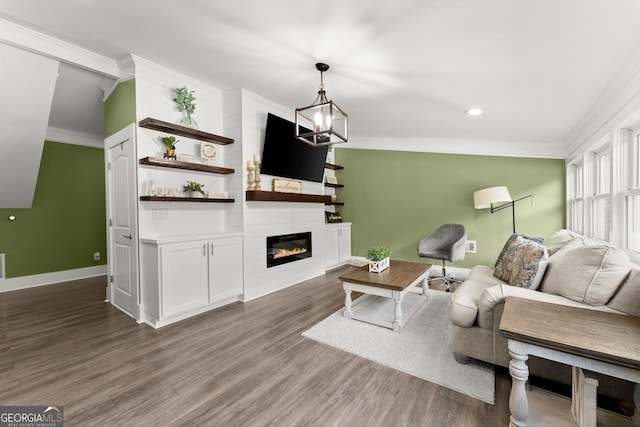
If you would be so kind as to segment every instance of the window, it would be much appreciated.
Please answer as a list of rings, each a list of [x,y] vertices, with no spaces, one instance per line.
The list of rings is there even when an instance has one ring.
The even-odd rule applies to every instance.
[[[625,230],[626,242],[624,242],[626,249],[640,253],[640,125],[630,132],[631,134],[626,138],[627,166],[628,171],[624,188],[627,188],[623,192],[625,200],[626,209],[625,216]]]
[[[610,241],[611,221],[611,189],[611,146],[608,144],[598,151],[593,153],[593,196],[591,200],[591,233],[593,237],[607,242]]]
[[[569,185],[569,193],[570,195],[568,205],[569,213],[570,229],[578,233],[583,234],[583,207],[584,193],[583,188],[584,170],[583,163],[581,162],[570,165],[568,181]]]

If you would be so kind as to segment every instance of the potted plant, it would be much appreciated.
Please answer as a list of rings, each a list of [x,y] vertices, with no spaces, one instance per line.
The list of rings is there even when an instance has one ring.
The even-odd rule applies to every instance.
[[[188,181],[188,184],[183,186],[183,191],[185,192],[189,192],[192,198],[193,197],[200,197],[204,195],[205,194],[203,190],[204,184],[198,183],[194,181]]]
[[[389,267],[390,263],[389,258],[391,251],[388,247],[380,246],[376,246],[378,247],[373,247],[368,250],[366,256],[367,260],[369,260],[369,271],[379,273]]]
[[[195,98],[194,91],[190,91],[184,86],[181,88],[176,88],[176,95],[174,99],[178,106],[178,111],[183,112],[187,115],[181,120],[180,124],[195,129],[199,128],[196,122],[191,116],[195,109],[196,104],[194,102]]]
[[[164,158],[168,158],[176,160],[176,143],[180,141],[173,136],[166,136],[161,138],[162,142],[164,143],[167,148],[164,155]]]

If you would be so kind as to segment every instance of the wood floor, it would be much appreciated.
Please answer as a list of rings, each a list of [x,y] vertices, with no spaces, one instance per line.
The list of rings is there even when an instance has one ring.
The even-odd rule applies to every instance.
[[[496,372],[496,404],[491,405],[303,337],[301,333],[343,306],[344,296],[337,278],[345,269],[337,269],[317,278],[247,303],[236,303],[157,330],[139,324],[104,301],[106,283],[103,277],[0,294],[0,405],[63,405],[66,426],[174,426],[493,426],[508,426],[510,378],[504,371]]]

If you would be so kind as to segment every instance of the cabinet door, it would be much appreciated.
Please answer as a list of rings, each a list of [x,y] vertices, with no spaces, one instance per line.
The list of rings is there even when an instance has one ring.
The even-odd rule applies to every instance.
[[[326,226],[325,231],[325,268],[328,269],[339,264],[340,263],[339,250],[339,228],[336,226]]]
[[[339,245],[338,249],[339,257],[339,262],[342,263],[348,261],[351,257],[351,226],[341,226],[339,234]]]
[[[227,298],[236,297],[243,294],[243,264],[242,241],[242,237],[225,238],[215,239],[209,242],[209,280],[210,300],[211,302],[223,300]]]
[[[208,270],[207,247],[205,241],[188,242],[165,244],[160,247],[161,277],[161,316],[165,317],[186,312],[192,309],[200,307],[208,304]]]

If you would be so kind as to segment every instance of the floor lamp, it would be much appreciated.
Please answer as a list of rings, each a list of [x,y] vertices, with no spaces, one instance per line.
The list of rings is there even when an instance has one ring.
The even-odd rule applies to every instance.
[[[513,233],[516,233],[515,218],[515,203],[525,199],[530,198],[533,206],[534,197],[533,193],[517,199],[513,200],[506,186],[498,186],[479,190],[474,193],[474,209],[490,209],[492,213],[511,207],[512,209],[512,215]],[[499,204],[498,206],[494,206],[494,204]]]

